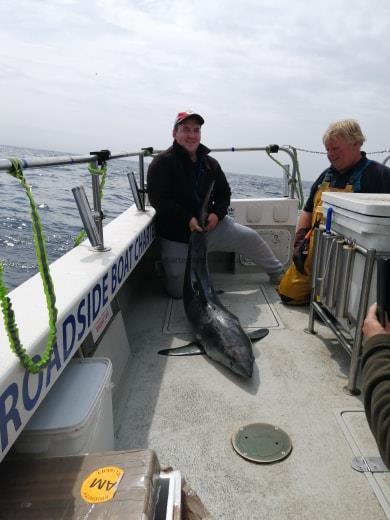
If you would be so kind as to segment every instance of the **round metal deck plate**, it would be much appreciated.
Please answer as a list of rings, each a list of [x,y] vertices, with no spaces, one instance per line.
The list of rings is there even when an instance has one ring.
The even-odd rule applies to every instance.
[[[232,437],[232,445],[236,452],[245,459],[261,463],[269,463],[278,461],[287,457],[290,453],[292,449],[292,444],[288,435],[281,429],[277,426],[265,423],[254,423],[241,427]]]

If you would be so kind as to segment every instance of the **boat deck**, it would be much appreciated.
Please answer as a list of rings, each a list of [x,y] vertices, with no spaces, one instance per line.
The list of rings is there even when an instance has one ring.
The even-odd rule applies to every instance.
[[[269,336],[254,344],[255,364],[252,380],[243,381],[223,367],[203,356],[167,357],[156,354],[159,349],[180,346],[191,341],[181,302],[169,300],[153,279],[146,284],[135,305],[130,304],[127,323],[132,355],[121,384],[113,393],[122,397],[114,400],[116,449],[151,448],[156,452],[161,465],[180,470],[187,482],[197,493],[214,518],[224,520],[257,519],[384,519],[386,514],[373,490],[373,486],[386,496],[390,487],[390,478],[387,473],[367,476],[350,468],[354,455],[379,456],[365,419],[361,398],[348,395],[342,390],[347,382],[349,357],[326,327],[316,323],[317,336],[303,333],[308,321],[307,309],[282,306],[275,290],[266,280],[266,275],[252,274],[213,274],[216,290],[222,290],[221,299],[239,317],[244,328],[270,327]],[[233,450],[231,436],[243,425],[259,422],[273,424],[281,428],[290,436],[293,447],[291,454],[282,461],[270,464],[253,463],[242,458]]]

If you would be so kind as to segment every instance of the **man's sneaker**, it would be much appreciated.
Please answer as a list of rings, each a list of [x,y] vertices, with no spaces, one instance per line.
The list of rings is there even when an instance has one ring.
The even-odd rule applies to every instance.
[[[284,274],[284,270],[283,270],[272,273],[268,273],[270,283],[274,285],[279,285],[282,279]]]

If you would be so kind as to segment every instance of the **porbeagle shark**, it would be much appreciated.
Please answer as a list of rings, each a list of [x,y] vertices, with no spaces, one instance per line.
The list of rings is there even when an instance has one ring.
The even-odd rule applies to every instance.
[[[193,231],[190,237],[183,289],[183,302],[186,315],[195,336],[195,341],[182,347],[161,350],[158,354],[178,356],[204,354],[215,361],[225,366],[235,373],[244,378],[251,378],[253,371],[254,356],[252,349],[252,341],[257,341],[268,335],[269,329],[261,329],[254,331],[248,335],[241,326],[239,319],[222,304],[214,288],[209,272],[207,258],[207,232]],[[207,222],[207,207],[214,183],[212,183],[205,198],[200,214],[199,223],[203,229]]]

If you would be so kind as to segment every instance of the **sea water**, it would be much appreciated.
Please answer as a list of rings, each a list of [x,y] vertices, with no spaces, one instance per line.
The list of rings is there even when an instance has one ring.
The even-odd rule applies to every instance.
[[[92,207],[92,195],[91,180],[87,163],[53,167],[26,169],[24,173],[38,207],[46,241],[48,259],[51,263],[72,248],[76,237],[82,227],[81,221],[71,189],[76,186],[84,186],[88,198]],[[37,265],[31,227],[31,218],[28,200],[18,180],[1,170],[0,175],[0,188],[2,199],[0,206],[0,260],[4,268],[3,278],[7,287],[12,290],[37,272]],[[105,215],[105,225],[134,203],[126,173],[133,171],[138,172],[138,163],[127,159],[109,160],[102,207]],[[282,197],[282,174],[278,179],[256,175],[246,175],[225,172],[234,198]],[[16,157],[21,158],[65,155],[64,152],[30,149],[0,145],[0,158]],[[307,196],[311,183],[304,182],[304,191]]]

